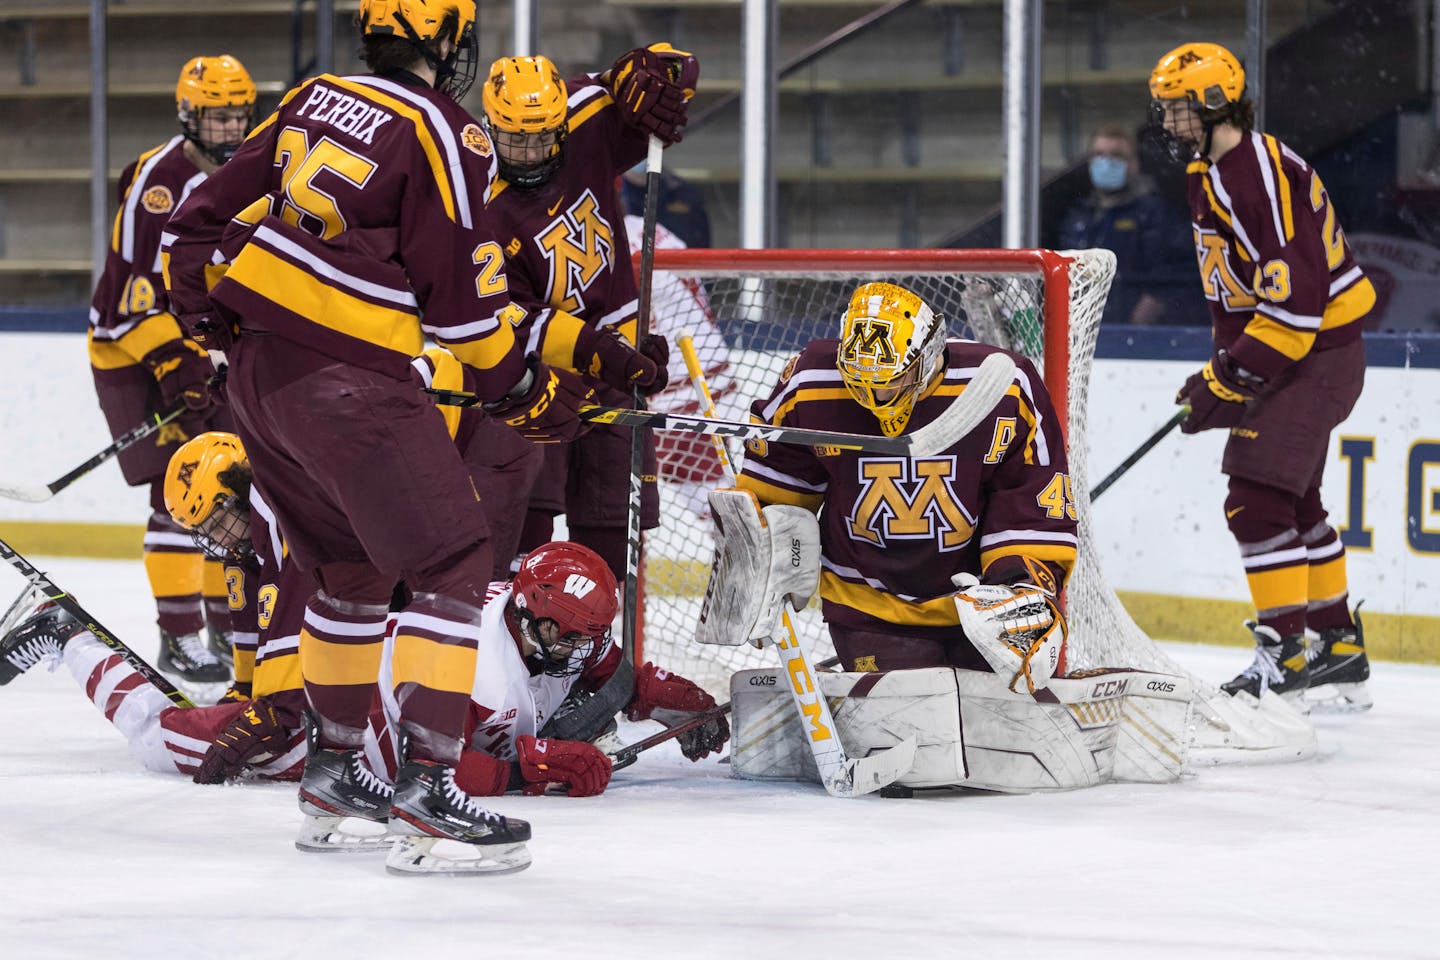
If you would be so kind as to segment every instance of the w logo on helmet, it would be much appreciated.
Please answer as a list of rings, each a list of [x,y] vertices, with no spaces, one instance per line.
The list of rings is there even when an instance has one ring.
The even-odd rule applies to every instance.
[[[868,360],[878,364],[892,366],[898,361],[891,339],[893,330],[890,322],[874,318],[857,318],[852,325],[849,333],[841,347],[841,358],[849,362],[857,362],[861,360]]]
[[[579,598],[583,598],[596,588],[596,582],[577,574],[571,574],[567,576],[564,588],[564,592]]]

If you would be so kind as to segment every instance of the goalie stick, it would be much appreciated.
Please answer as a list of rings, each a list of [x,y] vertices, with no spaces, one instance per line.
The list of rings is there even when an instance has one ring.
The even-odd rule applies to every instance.
[[[57,604],[101,642],[119,654],[147,681],[157,688],[175,705],[186,708],[193,707],[194,703],[162,674],[138,655],[86,611],[74,597],[59,587],[44,573],[35,567],[0,538],[0,557],[8,561],[30,583],[30,588]]]
[[[907,433],[891,437],[723,420],[712,417],[588,405],[580,410],[579,417],[589,422],[703,434],[719,437],[731,436],[773,442],[824,446],[912,457],[932,456],[948,449],[981,423],[1011,387],[1016,369],[1011,357],[997,352],[986,358],[969,384],[934,422]],[[440,405],[478,406],[482,401],[472,393],[427,389]]]
[[[913,766],[917,743],[912,735],[892,747],[861,757],[848,757],[841,743],[828,701],[821,692],[809,657],[782,602],[781,623],[785,636],[771,639],[789,679],[789,688],[823,785],[829,795],[846,798],[860,796],[886,786],[907,772]],[[677,341],[702,409],[713,415],[715,408],[690,332],[683,330]],[[713,442],[727,482],[734,484],[734,465],[724,441],[714,436]],[[1013,360],[996,353],[986,363],[998,356],[1009,366],[1001,390],[984,412],[988,413],[1008,388],[1014,371]],[[968,387],[952,405],[958,404],[972,392]],[[976,415],[964,434],[980,422]],[[977,379],[985,372],[983,363]]]
[[[116,439],[112,443],[78,466],[48,484],[39,486],[0,484],[0,496],[11,499],[35,503],[46,501],[78,479],[120,452],[147,437],[185,412],[187,406],[181,402],[170,410],[151,415],[150,419],[138,425]]]

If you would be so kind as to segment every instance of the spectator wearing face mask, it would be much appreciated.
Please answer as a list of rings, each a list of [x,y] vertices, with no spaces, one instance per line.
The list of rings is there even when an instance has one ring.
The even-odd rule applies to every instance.
[[[1088,167],[1092,190],[1067,212],[1061,223],[1056,246],[1060,249],[1105,248],[1117,253],[1117,273],[1106,304],[1103,322],[1151,325],[1184,323],[1199,313],[1192,290],[1197,262],[1181,210],[1158,195],[1151,180],[1140,172],[1135,134],[1122,125],[1100,127],[1091,139]]]

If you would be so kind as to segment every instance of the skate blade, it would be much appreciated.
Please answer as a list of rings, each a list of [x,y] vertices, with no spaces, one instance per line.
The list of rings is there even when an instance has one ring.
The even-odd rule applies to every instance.
[[[314,853],[370,854],[388,852],[395,838],[388,830],[386,823],[357,817],[323,816],[306,815],[295,844],[298,851]]]
[[[1307,702],[1313,712],[1320,714],[1337,714],[1358,713],[1370,709],[1373,705],[1373,699],[1364,682],[1327,684],[1311,690]]]
[[[444,838],[397,835],[386,860],[387,873],[402,876],[432,875],[449,877],[515,873],[530,867],[532,859],[526,843],[483,845],[469,844]]]

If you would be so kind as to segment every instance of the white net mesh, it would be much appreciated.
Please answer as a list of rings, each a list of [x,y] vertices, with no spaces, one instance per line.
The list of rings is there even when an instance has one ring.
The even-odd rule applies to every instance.
[[[769,393],[787,359],[812,338],[837,335],[843,310],[856,284],[885,279],[917,292],[950,326],[951,334],[1002,346],[1029,357],[1041,371],[1057,408],[1066,408],[1069,463],[1079,515],[1079,557],[1067,589],[1070,670],[1117,666],[1184,674],[1128,615],[1105,580],[1092,535],[1088,475],[1088,389],[1102,310],[1116,266],[1110,251],[657,251],[652,328],[675,341],[682,330],[692,331],[722,418],[746,419],[750,402]],[[773,651],[697,644],[692,640],[714,547],[703,492],[720,478],[718,459],[709,439],[660,434],[662,527],[647,535],[643,633],[644,656],[724,696],[733,670],[774,666]],[[671,388],[651,402],[655,409],[698,411],[679,357],[672,360]],[[834,654],[816,604],[793,619],[817,662]],[[1206,705],[1218,699],[1221,711],[1231,711],[1225,695],[1193,678],[1202,715],[1215,716]],[[1218,746],[1232,747],[1233,731],[1225,729]]]

